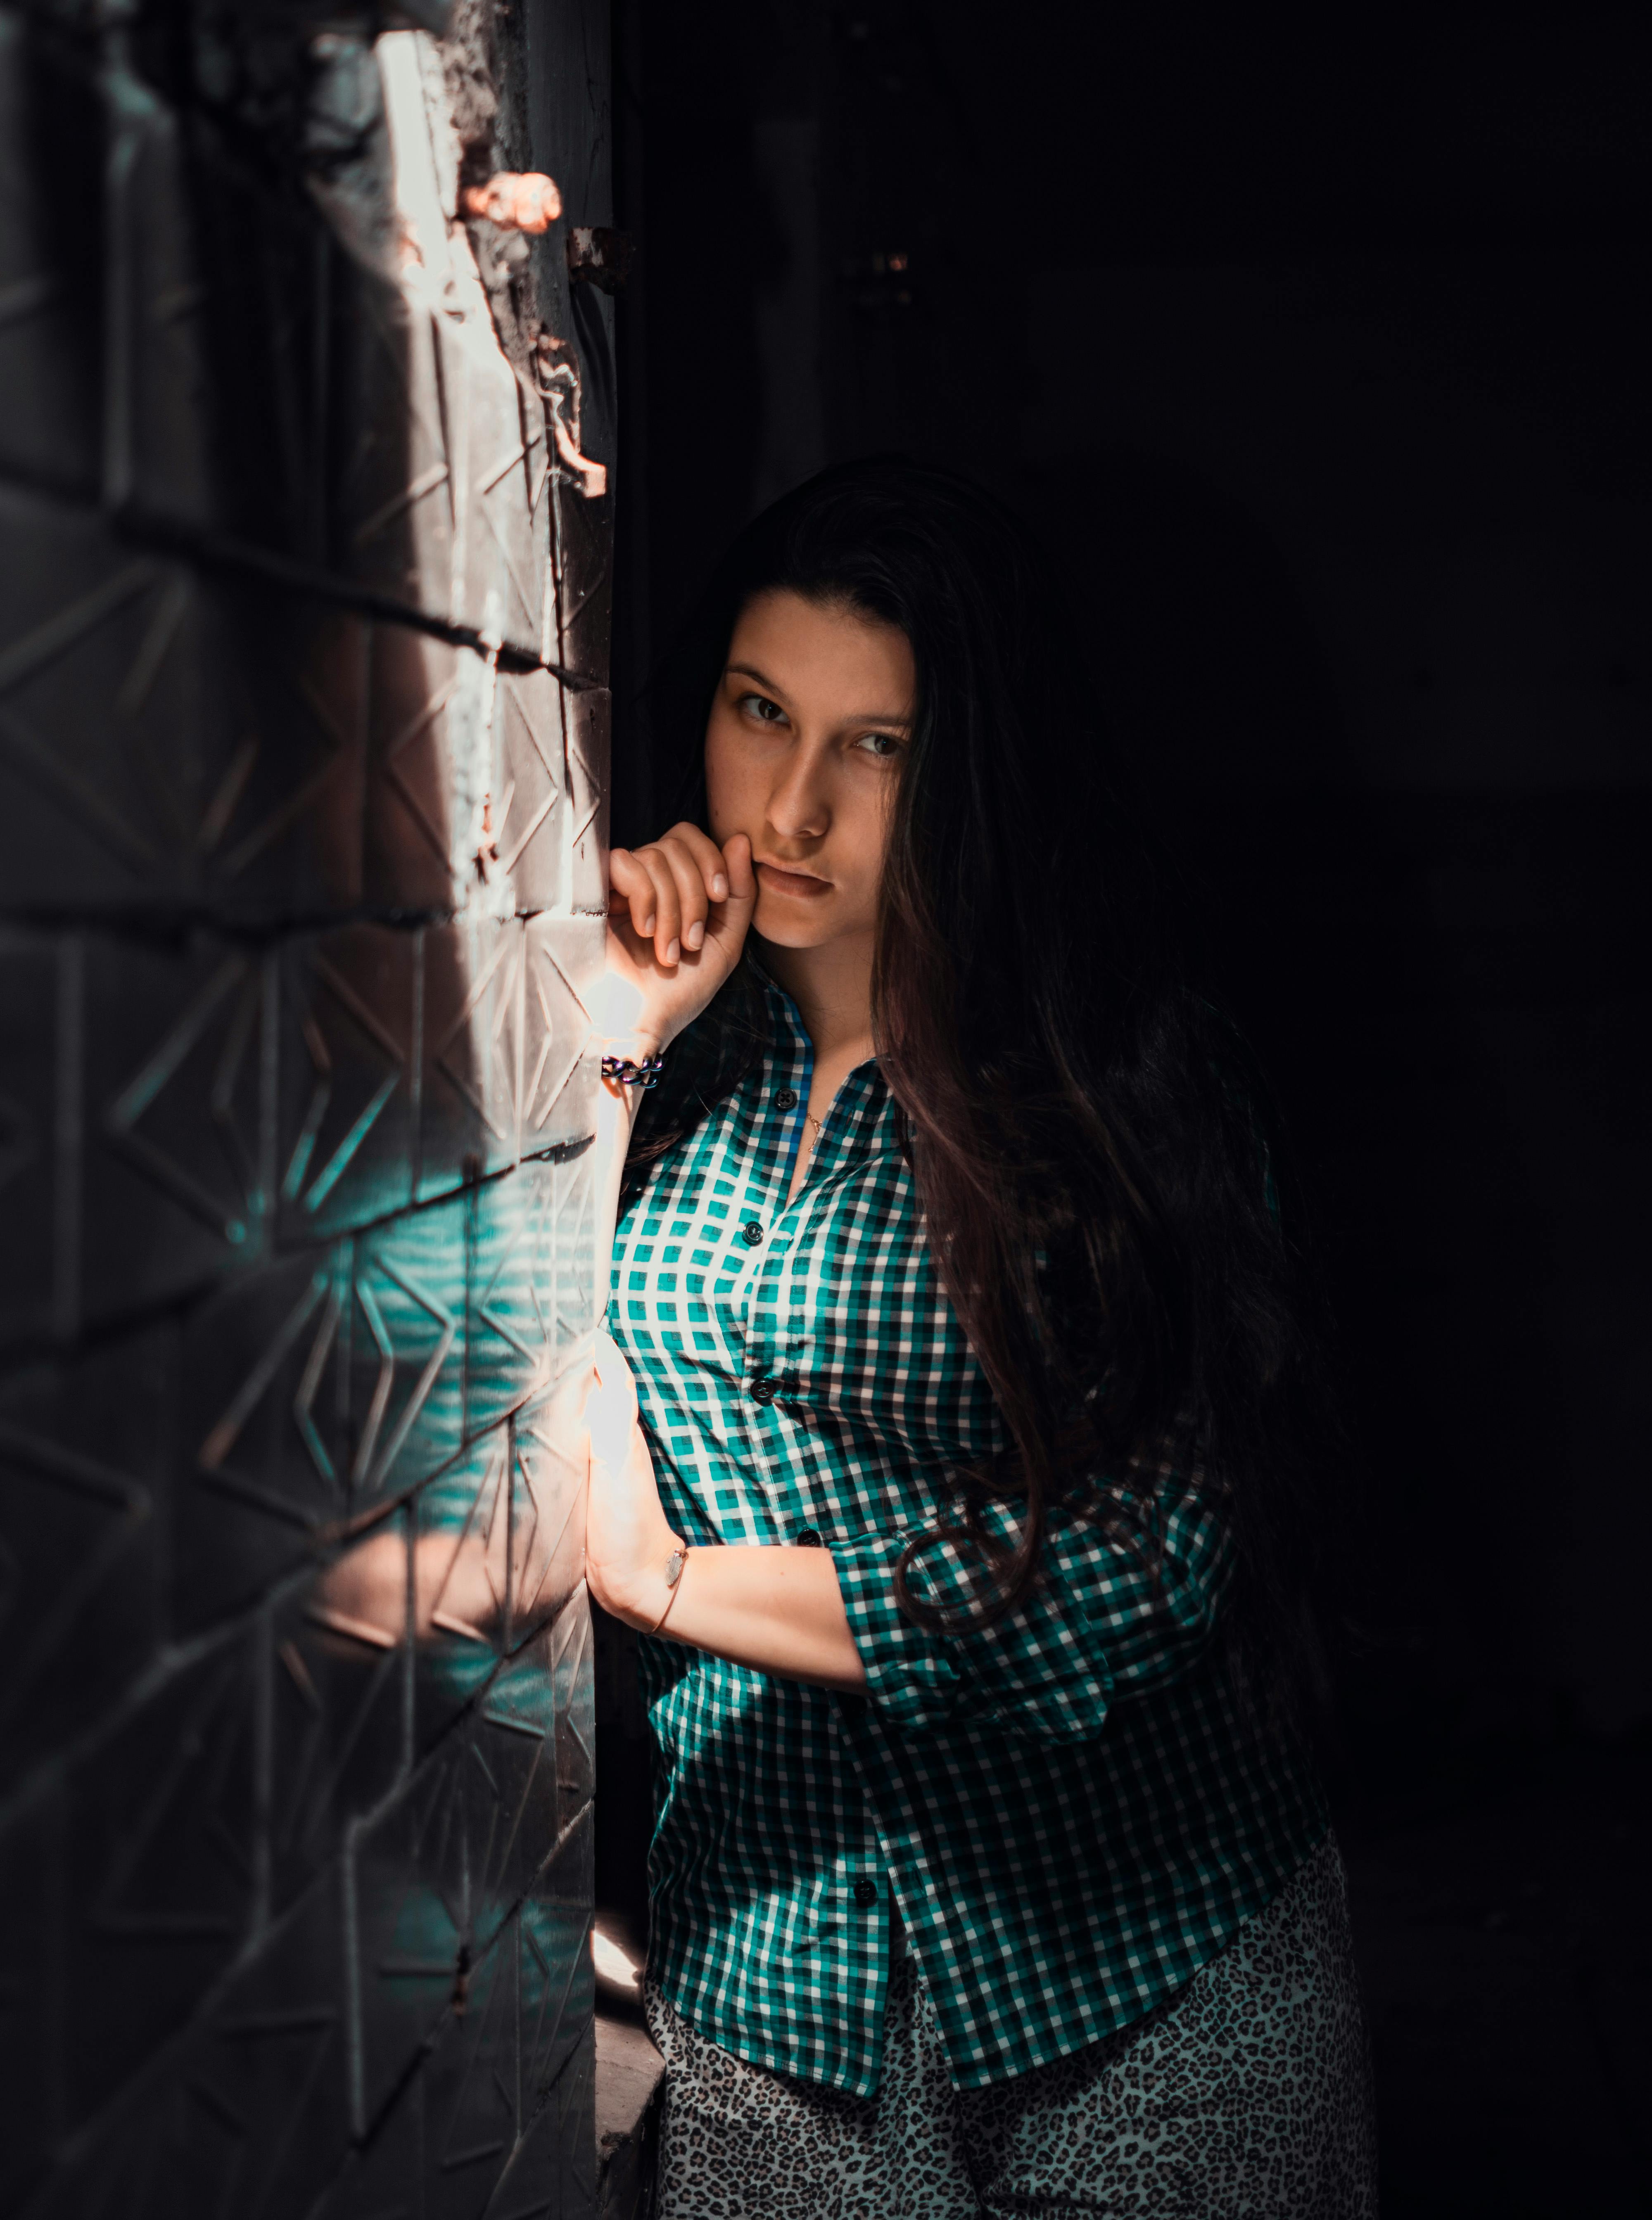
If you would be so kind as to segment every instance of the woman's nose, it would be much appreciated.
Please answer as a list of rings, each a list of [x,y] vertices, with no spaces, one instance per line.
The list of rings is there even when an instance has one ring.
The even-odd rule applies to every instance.
[[[782,837],[798,839],[821,837],[830,826],[831,812],[823,761],[810,752],[799,749],[787,764],[770,796],[767,815],[775,831]]]

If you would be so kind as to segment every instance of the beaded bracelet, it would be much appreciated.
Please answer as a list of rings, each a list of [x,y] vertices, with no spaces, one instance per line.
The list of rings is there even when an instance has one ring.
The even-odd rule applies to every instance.
[[[664,1054],[647,1057],[639,1062],[625,1057],[605,1056],[601,1060],[601,1076],[603,1080],[627,1087],[639,1086],[646,1089],[657,1086],[664,1066]]]

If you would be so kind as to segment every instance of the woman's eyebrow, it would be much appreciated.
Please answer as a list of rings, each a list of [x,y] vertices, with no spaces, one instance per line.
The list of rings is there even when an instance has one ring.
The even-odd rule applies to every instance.
[[[893,726],[906,730],[913,721],[910,714],[895,714],[881,711],[863,711],[853,713],[839,720],[844,726],[851,724]],[[782,689],[757,667],[743,664],[732,663],[726,666],[725,676],[738,675],[751,678],[776,695],[783,697]]]

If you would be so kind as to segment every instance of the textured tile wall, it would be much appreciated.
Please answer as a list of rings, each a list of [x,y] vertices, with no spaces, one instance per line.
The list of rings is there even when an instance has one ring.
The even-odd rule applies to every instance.
[[[570,305],[560,228],[535,241],[454,217],[465,180],[530,165],[578,179],[589,222],[607,158],[598,17],[579,0],[411,9],[389,33],[342,7],[68,1],[0,15],[0,2211],[59,2215],[578,2214],[591,2209],[589,1905],[592,1727],[581,1498],[566,1411],[593,1324],[587,981],[600,961],[610,503],[566,458],[608,437],[606,302]]]

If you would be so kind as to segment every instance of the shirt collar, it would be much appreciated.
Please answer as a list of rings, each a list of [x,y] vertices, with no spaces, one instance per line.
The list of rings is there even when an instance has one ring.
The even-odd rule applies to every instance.
[[[894,1099],[888,1093],[875,1056],[851,1069],[843,1085],[845,1100],[858,1100],[859,1108],[842,1141],[852,1151],[869,1145],[878,1151],[899,1147]],[[770,1042],[764,1059],[764,1082],[775,1063],[784,1063],[795,1069],[812,1060],[813,1049],[796,1004],[751,954],[750,959],[762,990],[771,1031]]]

